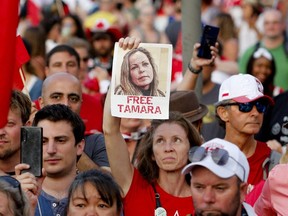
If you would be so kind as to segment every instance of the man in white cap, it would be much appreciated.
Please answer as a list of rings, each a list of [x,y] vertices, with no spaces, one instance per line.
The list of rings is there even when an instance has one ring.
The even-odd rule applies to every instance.
[[[242,152],[246,155],[250,168],[250,174],[248,177],[248,183],[252,185],[256,185],[266,178],[271,167],[278,163],[281,155],[275,152],[271,155],[271,150],[266,143],[260,142],[254,139],[254,135],[258,133],[262,125],[264,113],[269,105],[273,105],[273,99],[263,94],[263,87],[260,81],[252,75],[246,74],[240,74],[232,76],[224,81],[220,86],[218,101],[216,105],[216,111],[220,121],[220,123],[226,130],[225,138],[224,139],[237,145]]]
[[[249,216],[256,215],[251,206],[244,202],[248,186],[247,181],[249,173],[249,165],[246,157],[236,145],[222,139],[216,138],[205,143],[199,147],[192,148],[189,153],[189,160],[192,162],[183,168],[183,174],[191,173],[191,190],[195,211],[193,215],[198,216],[206,215],[217,216],[223,215],[232,216],[240,216],[245,215]]]

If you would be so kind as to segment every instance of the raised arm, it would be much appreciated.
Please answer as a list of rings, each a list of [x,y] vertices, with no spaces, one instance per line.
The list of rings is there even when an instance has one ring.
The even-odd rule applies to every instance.
[[[133,175],[133,166],[130,162],[130,160],[127,146],[124,140],[120,131],[120,118],[114,117],[111,114],[111,89],[109,89],[106,99],[104,109],[103,126],[103,130],[105,139],[106,149],[111,170],[113,176],[117,182],[121,187],[124,193],[124,197],[126,195],[130,187],[132,181]],[[141,40],[133,38],[123,38],[119,40],[119,46],[125,49],[137,48]]]
[[[128,150],[127,146],[124,140],[120,131],[120,118],[114,117],[111,114],[111,89],[109,89],[106,99],[104,109],[103,126],[103,130],[105,139],[106,149],[110,166],[111,172],[113,176],[122,189],[125,196],[128,191],[132,181],[133,175],[133,167],[130,162]]]
[[[178,91],[183,90],[194,90],[196,85],[198,76],[201,71],[201,68],[204,66],[211,64],[213,64],[217,55],[218,55],[218,43],[216,43],[216,47],[210,47],[212,55],[212,58],[210,59],[205,59],[197,57],[197,53],[200,46],[200,43],[196,43],[193,48],[193,52],[192,57],[189,63],[190,69],[187,66],[183,79],[177,88]],[[198,74],[197,75],[197,71],[200,71]],[[192,72],[191,70],[192,68]]]
[[[22,170],[29,169],[29,165],[27,164],[19,164],[15,166],[15,178],[20,182],[22,191],[24,191],[26,196],[28,200],[28,202],[25,201],[24,205],[30,205],[30,213],[29,215],[33,216],[35,215],[35,211],[37,204],[38,197],[40,194],[42,187],[42,183],[46,175],[44,168],[42,168],[42,177],[37,178],[32,174],[28,172],[20,174]]]

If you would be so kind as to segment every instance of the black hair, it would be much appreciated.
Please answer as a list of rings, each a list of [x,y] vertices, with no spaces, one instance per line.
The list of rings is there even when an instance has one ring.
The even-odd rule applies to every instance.
[[[44,18],[40,23],[40,25],[43,27],[46,37],[48,34],[55,25],[58,24],[60,25],[60,20],[59,16],[51,15],[53,16],[44,16]]]
[[[84,199],[88,199],[86,197],[86,192],[84,188],[85,184],[88,183],[92,184],[95,187],[99,194],[102,200],[110,206],[113,206],[114,202],[116,202],[117,212],[120,213],[122,208],[122,191],[120,187],[109,174],[102,172],[103,171],[93,169],[93,170],[84,171],[76,176],[69,189],[68,196],[68,202],[66,211],[68,211],[69,205],[70,202],[73,197],[74,192],[79,189],[81,190],[82,194],[84,197]]]
[[[61,21],[62,23],[63,19],[66,19],[64,18],[68,17],[72,18],[75,23],[77,28],[76,33],[76,35],[73,35],[79,38],[86,39],[86,37],[85,32],[84,32],[82,23],[79,17],[80,16],[78,16],[75,14],[69,14],[65,16],[64,16]]]
[[[75,145],[77,145],[80,141],[84,139],[85,127],[83,120],[81,119],[79,115],[73,112],[68,106],[61,104],[54,104],[52,105],[48,105],[44,107],[36,113],[34,118],[33,125],[33,126],[37,126],[40,121],[46,120],[54,122],[65,121],[71,124],[73,131],[73,132],[75,139]]]
[[[68,45],[64,44],[60,44],[62,45],[59,45],[55,47],[51,50],[48,53],[46,57],[46,65],[48,68],[50,61],[51,57],[56,53],[62,52],[66,52],[73,56],[75,56],[77,63],[78,68],[80,68],[80,59],[79,55],[76,50],[72,47]]]
[[[271,52],[266,49],[268,53],[269,52],[272,58],[270,61],[271,61],[271,73],[262,84],[264,89],[264,94],[273,97],[273,93],[274,79],[276,72],[276,67],[275,60]],[[255,60],[258,59],[253,56],[256,51],[258,50],[259,46],[256,46],[253,53],[251,55],[248,61],[247,66],[247,73],[252,75],[253,67]]]

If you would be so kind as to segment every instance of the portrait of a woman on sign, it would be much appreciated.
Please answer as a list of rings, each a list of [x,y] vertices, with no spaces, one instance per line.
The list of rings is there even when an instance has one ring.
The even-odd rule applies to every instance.
[[[142,47],[137,47],[139,48],[131,50],[124,55],[121,67],[120,83],[115,89],[115,95],[132,95],[155,96],[160,96],[165,97],[165,93],[158,88],[159,84],[159,80],[157,70],[158,72],[158,67],[155,63],[155,61],[150,52],[146,49]]]

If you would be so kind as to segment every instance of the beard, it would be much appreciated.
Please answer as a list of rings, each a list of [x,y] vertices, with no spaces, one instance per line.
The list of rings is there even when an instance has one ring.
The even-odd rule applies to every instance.
[[[95,49],[95,52],[96,56],[104,58],[110,57],[112,53],[112,48],[108,47],[110,48],[106,47],[100,47],[97,49]]]
[[[214,209],[211,207],[207,206],[207,209],[212,209],[216,212],[206,213],[205,212],[205,211],[201,209],[195,210],[195,216],[236,216],[239,210],[242,206],[240,202],[241,199],[240,194],[240,188],[238,188],[238,190],[234,197],[230,200],[233,200],[230,202],[231,206],[232,207],[228,207],[229,209],[224,212],[224,210]]]
[[[5,149],[2,151],[0,151],[0,160],[4,160],[3,161],[8,159],[17,153],[19,149],[15,149],[9,148],[10,149]]]

